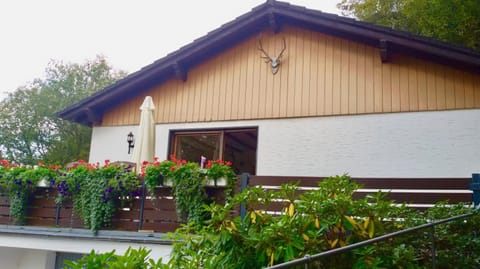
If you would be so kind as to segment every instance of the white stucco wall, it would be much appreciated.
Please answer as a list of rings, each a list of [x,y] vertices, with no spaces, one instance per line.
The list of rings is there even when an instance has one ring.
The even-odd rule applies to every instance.
[[[347,173],[355,177],[470,177],[472,172],[480,172],[480,109],[448,111],[378,114],[287,119],[193,123],[156,125],[156,155],[163,159],[167,157],[169,130],[212,128],[247,127],[258,126],[257,175],[309,176],[326,176]],[[90,162],[104,161],[104,159],[129,161],[132,156],[127,154],[126,134],[131,131],[135,134],[137,126],[124,126],[120,127],[95,127],[93,132]]]
[[[0,247],[0,268],[5,269],[49,269],[54,268],[55,264],[55,253],[50,251],[29,249],[15,248]]]
[[[152,250],[150,257],[156,260],[160,258],[164,261],[168,261],[173,246],[169,245],[147,243],[143,244],[128,242],[122,242],[111,240],[98,240],[89,238],[85,239],[77,238],[75,239],[58,237],[54,236],[46,237],[26,235],[18,235],[0,234],[0,261],[4,261],[8,256],[8,267],[0,263],[0,268],[17,268],[21,269],[40,268],[53,268],[52,263],[55,264],[55,252],[62,252],[87,254],[92,250],[101,253],[109,252],[114,249],[117,254],[122,254],[130,247],[137,249],[143,247]],[[31,266],[30,260],[36,260],[36,266]]]

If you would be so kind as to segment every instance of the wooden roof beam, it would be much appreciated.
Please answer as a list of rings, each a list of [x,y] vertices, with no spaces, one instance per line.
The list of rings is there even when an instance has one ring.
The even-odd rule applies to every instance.
[[[186,81],[188,77],[188,73],[186,69],[183,65],[178,62],[175,62],[173,66],[175,74],[176,77],[184,82]]]
[[[278,21],[278,20],[273,12],[270,12],[268,15],[268,22],[270,29],[272,29],[275,34],[279,33],[280,31],[280,25]]]
[[[382,63],[387,63],[391,61],[391,47],[388,40],[381,39],[379,42],[380,48],[380,55]]]

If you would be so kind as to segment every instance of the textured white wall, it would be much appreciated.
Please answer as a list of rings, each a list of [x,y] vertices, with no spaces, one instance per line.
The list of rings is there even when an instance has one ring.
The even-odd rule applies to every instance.
[[[16,248],[0,247],[0,262],[1,260],[0,268],[5,269],[49,269],[54,268],[55,264],[55,253],[50,251]]]
[[[74,239],[59,237],[37,237],[26,235],[10,235],[0,234],[0,261],[3,261],[4,256],[3,251],[10,257],[15,257],[16,263],[12,260],[11,264],[18,266],[13,268],[53,268],[48,265],[55,261],[55,256],[49,255],[54,252],[62,252],[79,253],[88,254],[92,249],[101,253],[108,252],[115,249],[117,254],[122,254],[130,247],[137,249],[141,246],[152,250],[150,257],[154,259],[162,258],[165,262],[169,259],[172,248],[172,245],[150,244],[145,244],[122,242],[78,238]],[[36,260],[37,266],[29,266],[31,259]],[[7,268],[0,264],[0,268]]]
[[[128,154],[128,149],[127,136],[130,131],[135,135],[137,134],[138,126],[120,126],[118,127],[94,127],[92,131],[92,137],[90,151],[89,162],[92,163],[100,162],[102,165],[105,160],[116,161],[132,161],[133,149],[131,150],[131,154]]]
[[[472,173],[480,171],[480,110],[466,110],[431,112],[397,113],[288,119],[197,123],[173,124],[157,124],[156,134],[157,140],[156,155],[163,159],[167,157],[169,131],[174,130],[210,128],[247,127],[258,126],[259,130],[257,161],[257,175],[325,176],[346,173],[356,177],[470,177]],[[125,126],[121,127],[94,127],[90,161],[117,160],[128,160],[126,136],[129,131],[135,131],[137,126]]]

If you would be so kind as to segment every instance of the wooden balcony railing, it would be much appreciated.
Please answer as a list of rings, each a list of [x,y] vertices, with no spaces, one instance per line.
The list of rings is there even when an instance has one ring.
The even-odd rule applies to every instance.
[[[437,202],[447,200],[451,203],[472,203],[472,196],[474,192],[478,195],[477,190],[473,191],[468,188],[476,185],[472,182],[472,178],[351,178],[355,182],[361,184],[362,188],[357,191],[354,196],[358,198],[381,190],[389,193],[389,198],[398,203],[407,203],[419,209],[428,207]],[[157,232],[170,232],[175,230],[179,225],[171,188],[167,187],[157,187],[154,199],[148,196],[144,197],[137,197],[123,206],[118,208],[109,229],[116,230],[135,231],[139,229]],[[59,206],[55,205],[56,191],[48,188],[39,187],[31,198],[27,216],[27,225],[36,226],[79,228],[83,227],[82,221],[73,213],[72,201],[65,201]],[[300,193],[318,186],[318,182],[325,178],[321,177],[294,177],[272,176],[256,176],[244,174],[239,177],[237,192],[244,188],[260,185],[267,189],[278,189],[281,184],[288,183],[298,183]],[[0,193],[0,224],[12,224],[9,211],[9,201],[5,194]],[[216,187],[207,187],[207,194],[218,202],[224,201],[224,189]],[[272,204],[267,208],[261,208],[268,211],[278,211],[285,205],[280,201]],[[143,198],[144,200],[143,211],[141,204]],[[235,215],[241,212],[234,212]]]

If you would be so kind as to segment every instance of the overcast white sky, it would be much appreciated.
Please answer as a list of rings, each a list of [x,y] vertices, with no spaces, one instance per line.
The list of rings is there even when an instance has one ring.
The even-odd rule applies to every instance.
[[[18,87],[26,84],[36,78],[43,78],[45,68],[51,59],[81,63],[100,54],[105,56],[114,68],[133,72],[150,63],[183,46],[241,15],[264,2],[266,0],[172,0],[168,1],[154,0],[139,0],[133,1],[115,0],[16,0],[14,1],[0,1],[0,99],[6,96],[6,92],[13,91]],[[290,3],[330,13],[339,13],[335,5],[342,0],[291,0]]]

